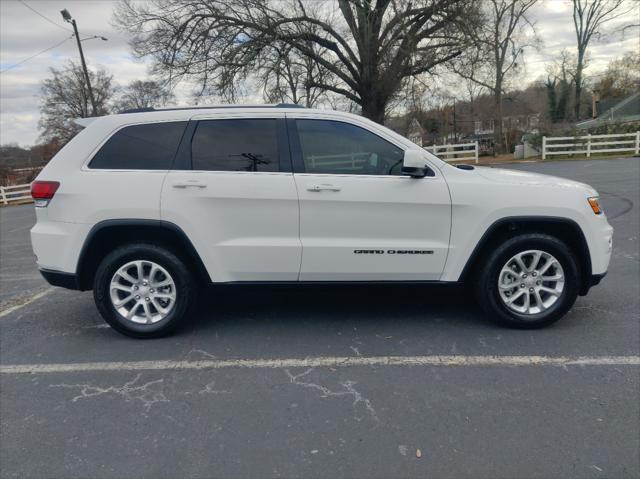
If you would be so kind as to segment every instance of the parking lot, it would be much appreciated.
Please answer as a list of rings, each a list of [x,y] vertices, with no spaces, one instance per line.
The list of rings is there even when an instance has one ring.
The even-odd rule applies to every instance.
[[[140,342],[114,333],[99,317],[90,293],[49,288],[37,273],[27,234],[35,219],[32,205],[0,208],[0,472],[2,477],[156,477],[381,477],[483,478],[640,477],[640,159],[531,163],[508,167],[561,176],[588,183],[597,188],[614,231],[614,249],[608,277],[586,297],[580,297],[565,319],[546,329],[533,331],[506,330],[483,318],[464,287],[418,285],[219,287],[211,289],[195,319],[174,337]]]

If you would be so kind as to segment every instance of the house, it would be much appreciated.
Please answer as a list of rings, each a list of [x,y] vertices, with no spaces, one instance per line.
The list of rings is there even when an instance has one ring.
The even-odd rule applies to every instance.
[[[495,108],[494,97],[485,94],[474,98],[473,101],[457,101],[425,111],[409,112],[402,116],[388,118],[385,125],[400,134],[421,146],[472,142],[478,141],[481,152],[489,153],[493,151],[496,131]],[[509,146],[519,143],[523,133],[537,133],[542,125],[546,106],[546,96],[545,89],[539,85],[533,85],[524,90],[513,92],[503,98],[503,108],[502,131],[505,137],[504,142]]]
[[[420,146],[423,146],[423,139],[425,134],[425,130],[417,119],[417,118],[409,116],[390,118],[385,123],[386,126],[401,135]]]
[[[502,122],[502,130],[505,131],[519,130],[519,131],[535,133],[539,129],[541,113],[530,113],[528,114],[515,114],[503,117]],[[478,119],[474,120],[474,135],[493,135],[495,132],[495,119]]]
[[[423,146],[423,136],[425,132],[424,128],[420,125],[419,121],[414,117],[410,122],[407,130],[406,137],[411,141],[419,146]]]
[[[580,122],[575,125],[577,129],[585,130],[609,124],[621,124],[635,122],[640,122],[640,92],[637,92],[616,103],[595,118],[590,120]]]

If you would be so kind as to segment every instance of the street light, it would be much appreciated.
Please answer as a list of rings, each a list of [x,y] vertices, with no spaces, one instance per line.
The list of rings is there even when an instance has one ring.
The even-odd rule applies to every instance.
[[[92,114],[94,117],[97,116],[97,111],[95,99],[93,93],[87,68],[83,52],[76,22],[71,16],[71,15],[67,9],[64,9],[60,12],[64,21],[69,23],[73,26],[75,38],[76,38],[86,82],[91,103],[92,107]],[[106,37],[101,38],[106,41]]]
[[[108,38],[107,38],[103,36],[94,35],[94,36],[83,38],[85,39],[80,40],[81,42],[94,39],[99,39],[103,41],[108,41]]]

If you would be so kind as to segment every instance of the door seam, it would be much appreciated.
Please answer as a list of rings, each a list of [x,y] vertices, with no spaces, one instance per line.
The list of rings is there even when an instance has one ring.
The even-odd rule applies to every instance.
[[[287,146],[289,150],[289,155],[291,171],[296,191],[298,208],[298,238],[300,249],[300,259],[296,281],[300,281],[301,272],[304,256],[304,246],[302,242],[301,229],[301,204],[299,191],[295,173],[293,153],[291,146],[291,140],[288,119],[286,112],[284,115],[285,126],[285,130],[287,134]]]

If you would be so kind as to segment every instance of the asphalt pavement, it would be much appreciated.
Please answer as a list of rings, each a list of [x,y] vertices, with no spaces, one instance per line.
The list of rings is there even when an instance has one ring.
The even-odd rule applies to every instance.
[[[640,470],[640,159],[633,159],[528,163],[506,167],[551,174],[589,183],[599,190],[608,219],[615,229],[614,249],[608,276],[585,297],[580,297],[565,319],[544,330],[519,331],[500,328],[482,316],[463,287],[389,286],[221,287],[213,288],[191,324],[175,336],[151,341],[131,340],[106,327],[95,308],[91,294],[48,287],[37,273],[27,234],[35,219],[31,205],[0,209],[0,476],[74,478],[282,477],[579,478],[638,478]]]

